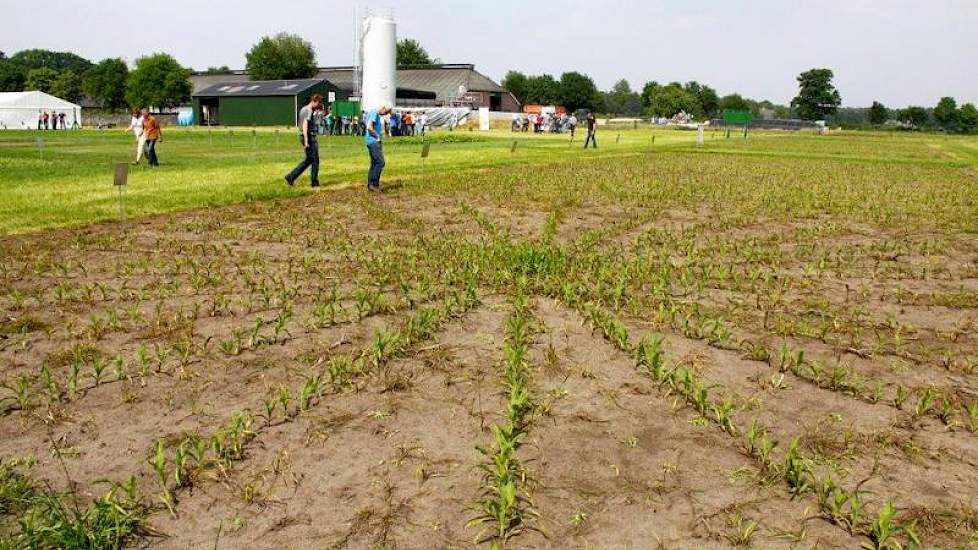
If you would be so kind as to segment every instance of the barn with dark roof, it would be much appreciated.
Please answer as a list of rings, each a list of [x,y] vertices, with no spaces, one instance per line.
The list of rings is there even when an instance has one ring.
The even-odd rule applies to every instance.
[[[331,93],[335,99],[346,99],[346,94],[336,86],[322,79],[255,81],[228,80],[215,82],[193,93],[192,97],[195,120],[204,125],[252,126],[285,125],[296,125],[299,109],[307,103],[312,95],[319,94],[328,99]]]
[[[522,107],[513,95],[487,76],[476,70],[473,64],[441,64],[417,66],[399,66],[397,70],[397,105],[403,107],[465,107],[472,108],[487,107],[494,111],[518,112]],[[339,90],[344,97],[356,95],[356,70],[351,66],[320,68],[315,78],[326,82]],[[194,86],[195,96],[216,84],[241,83],[249,82],[247,71],[231,71],[224,74],[197,74],[190,77]]]

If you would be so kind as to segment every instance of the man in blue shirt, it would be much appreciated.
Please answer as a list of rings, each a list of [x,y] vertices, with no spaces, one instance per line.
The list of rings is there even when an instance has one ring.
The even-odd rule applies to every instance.
[[[383,124],[382,117],[389,114],[393,106],[384,103],[378,110],[373,110],[367,113],[365,120],[365,142],[371,161],[368,177],[368,191],[380,191],[380,179],[385,166],[385,162],[382,144],[383,138]]]

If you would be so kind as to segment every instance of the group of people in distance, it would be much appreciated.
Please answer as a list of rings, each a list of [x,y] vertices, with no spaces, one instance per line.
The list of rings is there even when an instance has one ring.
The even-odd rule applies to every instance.
[[[314,113],[314,118],[319,135],[343,135],[364,136],[366,123],[366,112],[361,112],[359,116],[349,116],[336,114],[324,104]],[[402,136],[425,135],[428,119],[424,111],[417,115],[410,111],[393,111],[388,118],[385,128],[386,135],[393,137]]]
[[[569,132],[573,139],[579,120],[575,114],[559,113],[518,113],[513,115],[511,127],[513,132],[528,132],[532,125],[534,133],[560,133]],[[586,116],[587,136],[584,147],[592,146],[597,149],[595,130],[596,120],[593,113],[589,112]]]
[[[154,167],[159,166],[158,157],[156,151],[156,144],[162,140],[162,136],[161,127],[158,120],[150,113],[147,108],[133,110],[131,117],[131,121],[129,127],[124,131],[132,131],[135,137],[136,143],[136,156],[132,164],[139,164],[145,151],[149,166]]]
[[[38,130],[55,130],[60,129],[65,130],[69,129],[67,122],[67,114],[63,112],[57,112],[53,111],[41,110],[38,114]],[[77,121],[75,121],[72,126],[77,126]]]
[[[403,136],[425,135],[428,123],[427,113],[422,112],[417,116],[411,111],[400,112],[395,110],[390,115],[387,127],[387,134],[392,137]]]
[[[311,187],[320,187],[319,170],[320,166],[318,136],[324,132],[322,122],[327,120],[326,107],[321,94],[311,96],[308,103],[300,109],[298,116],[299,140],[304,150],[304,158],[284,179],[289,186],[293,185],[306,169],[310,169]],[[362,113],[357,123],[356,135],[363,135],[370,160],[370,168],[368,172],[367,185],[368,191],[379,191],[381,177],[385,164],[382,142],[385,131],[384,117],[392,118],[392,105],[383,105],[377,109]],[[395,133],[393,120],[386,128],[387,135],[400,135]]]

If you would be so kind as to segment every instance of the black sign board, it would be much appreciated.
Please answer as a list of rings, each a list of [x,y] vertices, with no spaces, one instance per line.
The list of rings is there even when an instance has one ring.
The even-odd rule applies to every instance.
[[[515,153],[518,143],[518,141],[514,141],[511,148],[511,153]]]
[[[127,185],[128,171],[129,164],[125,163],[116,163],[114,171],[114,186],[123,186]]]
[[[424,143],[421,152],[421,158],[428,158],[430,150],[430,143]]]

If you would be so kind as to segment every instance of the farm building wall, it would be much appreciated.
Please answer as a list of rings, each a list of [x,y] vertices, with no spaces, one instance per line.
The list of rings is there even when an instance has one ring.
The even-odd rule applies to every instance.
[[[269,97],[219,97],[219,123],[226,126],[243,126],[258,125],[262,126],[275,125],[293,125],[295,121],[295,98],[291,96],[273,96]]]
[[[202,105],[217,103],[217,123],[224,126],[284,126],[295,125],[298,109],[307,103],[312,95],[319,94],[327,100],[329,91],[335,91],[338,100],[345,99],[345,95],[333,87],[321,82],[294,95],[271,96],[237,95],[197,96],[193,98],[193,108],[196,122],[204,124]]]

